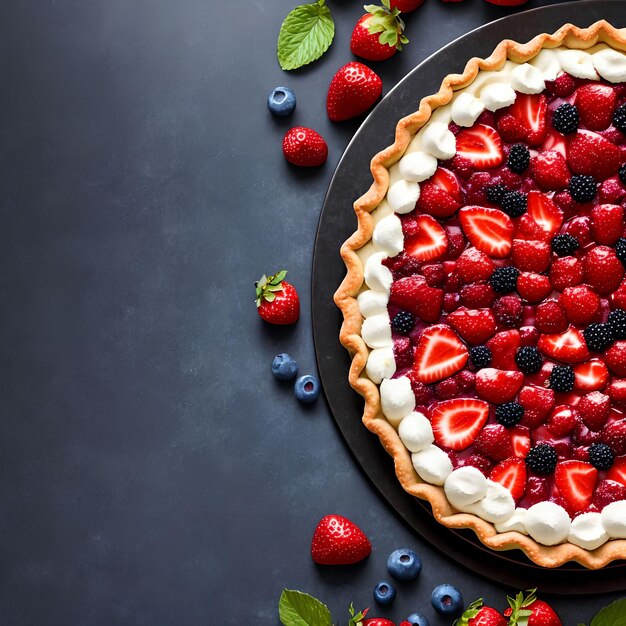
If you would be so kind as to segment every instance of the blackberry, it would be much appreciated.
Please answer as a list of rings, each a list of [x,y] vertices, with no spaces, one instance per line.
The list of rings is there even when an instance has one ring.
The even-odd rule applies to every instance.
[[[511,428],[520,422],[524,414],[524,407],[520,404],[516,402],[508,402],[497,406],[496,405],[495,413],[496,421],[506,428]]]
[[[625,186],[626,184],[626,163],[620,167],[620,168],[618,172],[619,177],[621,181]]]
[[[552,473],[555,469],[557,462],[557,454],[553,447],[548,444],[540,443],[530,449],[525,459],[527,466],[535,473],[541,475],[547,475]]]
[[[572,367],[568,365],[561,366],[555,364],[550,374],[549,380],[550,388],[557,392],[569,392],[573,390],[575,378]]]
[[[570,180],[568,188],[572,197],[575,201],[580,203],[589,202],[594,199],[597,189],[597,184],[593,176],[587,175],[573,175]]]
[[[560,257],[569,256],[573,254],[578,249],[580,244],[576,238],[569,234],[560,234],[555,236],[551,243],[552,250]]]
[[[616,255],[621,262],[626,268],[626,238],[620,237],[615,244],[615,249]]]
[[[617,128],[624,133],[626,133],[626,103],[616,108],[613,114],[613,125]]]
[[[565,135],[573,133],[577,131],[579,124],[579,114],[576,106],[566,103],[562,103],[553,113],[552,124],[556,130]]]
[[[538,349],[532,346],[523,346],[518,349],[515,355],[515,361],[520,370],[525,374],[535,374],[540,370],[543,364],[544,360]]]
[[[507,165],[511,171],[518,173],[522,173],[528,168],[530,161],[530,153],[528,148],[522,144],[516,144],[511,147],[507,161]]]
[[[583,330],[583,335],[588,348],[592,351],[597,352],[602,352],[612,344],[614,339],[610,325],[606,323],[593,323]]]
[[[496,204],[500,204],[504,195],[507,191],[507,188],[502,184],[496,184],[486,188],[486,195],[489,201]]]
[[[497,293],[504,294],[512,292],[516,289],[517,280],[520,273],[518,269],[512,266],[496,267],[489,280],[493,288]]]
[[[490,349],[486,346],[477,346],[470,349],[469,353],[470,359],[473,365],[478,369],[485,368],[490,366],[492,361],[492,353]]]
[[[608,320],[608,325],[614,339],[619,340],[626,339],[626,310],[622,309],[615,309],[609,313]]]
[[[406,311],[399,311],[394,317],[391,323],[391,326],[394,331],[402,335],[407,335],[413,330],[415,323],[415,317],[410,312]]]
[[[589,448],[589,459],[591,464],[599,470],[608,470],[613,465],[614,457],[612,450],[608,445],[601,443],[592,443]]]
[[[504,194],[500,203],[503,211],[512,218],[518,217],[524,214],[527,209],[527,198],[526,194],[516,191],[509,191]]]

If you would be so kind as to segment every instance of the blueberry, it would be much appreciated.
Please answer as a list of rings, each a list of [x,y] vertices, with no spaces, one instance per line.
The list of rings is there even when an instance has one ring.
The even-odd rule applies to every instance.
[[[298,400],[304,403],[312,403],[318,399],[320,392],[320,383],[316,377],[311,375],[304,375],[297,379],[294,386],[294,391]]]
[[[412,549],[398,549],[391,553],[387,561],[387,567],[389,574],[399,580],[407,581],[415,579],[420,573],[422,568],[422,560]]]
[[[297,375],[298,369],[298,364],[289,354],[281,353],[274,357],[272,364],[272,374],[279,380],[291,380]]]
[[[407,617],[407,621],[413,626],[429,626],[429,622],[427,618],[420,613],[416,612]]]
[[[444,615],[456,615],[461,613],[464,604],[462,596],[459,590],[450,584],[443,584],[438,586],[432,591],[431,598],[431,604],[436,611]]]
[[[374,589],[373,594],[375,601],[382,605],[388,605],[392,603],[396,596],[396,589],[390,582],[386,581],[381,581],[377,583]]]
[[[267,106],[271,113],[278,116],[286,116],[292,113],[296,106],[296,98],[295,94],[291,89],[284,87],[277,87],[268,95]]]

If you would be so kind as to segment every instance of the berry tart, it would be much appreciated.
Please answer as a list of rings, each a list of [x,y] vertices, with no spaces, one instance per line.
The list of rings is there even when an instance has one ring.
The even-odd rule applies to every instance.
[[[359,228],[341,248],[348,274],[334,297],[344,316],[340,340],[352,355],[349,382],[365,399],[364,422],[394,458],[397,477],[409,493],[430,502],[435,519],[451,528],[472,528],[484,544],[495,550],[520,548],[537,564],[552,568],[572,560],[593,569],[626,556],[626,34],[601,21],[584,30],[569,24],[522,45],[505,39],[487,59],[470,59],[463,73],[446,76],[438,93],[423,99],[417,111],[397,124],[395,143],[372,159],[373,185],[355,204]]]

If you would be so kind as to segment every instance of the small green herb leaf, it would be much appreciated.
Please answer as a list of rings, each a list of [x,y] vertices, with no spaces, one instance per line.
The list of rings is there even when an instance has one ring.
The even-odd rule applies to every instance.
[[[279,603],[279,615],[281,623],[285,626],[332,626],[332,619],[329,609],[321,602],[308,594],[294,590],[289,590],[285,589],[281,595]]]
[[[591,621],[591,626],[626,626],[626,598],[623,598],[610,604],[599,611]]]
[[[325,4],[325,0],[318,0],[318,2],[298,6],[289,13],[282,24],[278,38],[277,51],[278,60],[283,70],[291,70],[299,68],[320,58],[333,42],[335,27],[330,10]]]

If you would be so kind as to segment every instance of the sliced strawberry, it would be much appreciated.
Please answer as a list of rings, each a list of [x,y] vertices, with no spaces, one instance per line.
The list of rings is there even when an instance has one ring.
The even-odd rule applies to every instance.
[[[442,226],[431,215],[421,215],[416,218],[419,228],[418,233],[405,241],[405,249],[407,253],[419,261],[427,261],[440,258],[446,253],[448,244],[446,233]]]
[[[541,336],[538,343],[538,349],[546,356],[552,359],[566,363],[578,363],[589,358],[589,354],[584,337],[580,331],[575,327],[571,327],[562,333]]]
[[[441,314],[444,294],[443,290],[431,287],[427,283],[425,277],[418,275],[401,278],[393,282],[390,294],[390,303],[394,304],[401,308],[410,312],[426,322],[434,322],[438,320]]]
[[[456,143],[457,155],[468,160],[475,168],[483,170],[493,168],[498,166],[502,163],[503,159],[502,143],[499,135],[493,127],[477,124],[472,127],[461,131],[456,138]]]
[[[520,458],[524,459],[531,447],[531,441],[528,427],[519,424],[511,429],[511,440],[514,456]]]
[[[513,116],[523,126],[526,131],[525,142],[531,146],[537,146],[542,143],[545,138],[547,130],[546,118],[547,108],[546,99],[544,95],[526,94],[518,93],[515,102],[507,109],[507,113]]]
[[[467,206],[459,211],[459,215],[461,226],[466,236],[472,244],[479,250],[486,253],[489,257],[503,258],[509,255],[512,245],[513,223],[508,215],[497,209],[475,206]]]
[[[460,308],[446,317],[446,322],[454,328],[464,340],[471,344],[478,345],[483,343],[495,334],[497,327],[493,313],[488,309],[472,309]]]
[[[591,503],[595,486],[598,478],[598,470],[589,463],[576,460],[569,460],[557,463],[555,474],[555,483],[558,488],[560,496],[564,499],[568,509],[571,513],[582,511]]]
[[[513,330],[503,331],[498,333],[487,342],[487,347],[489,347],[492,353],[492,363],[493,367],[506,370],[516,370],[517,366],[515,362],[515,355],[517,350],[521,344],[521,339],[519,331],[512,329]]]
[[[523,459],[512,457],[505,460],[495,465],[488,478],[502,485],[509,490],[513,498],[516,502],[520,500],[524,493],[526,488],[526,477],[527,479],[526,465]]]
[[[615,174],[621,165],[622,160],[619,148],[602,136],[591,131],[579,130],[576,134],[569,138],[567,148],[567,159],[570,169],[577,174],[592,175],[597,181],[601,181]]]
[[[609,470],[607,471],[606,478],[620,483],[621,484],[626,486],[626,456],[620,456],[615,458],[613,464]]]
[[[576,92],[575,101],[580,117],[580,121],[584,127],[590,130],[599,131],[608,128],[612,121],[612,117],[617,101],[617,96],[615,90],[611,87],[605,85],[589,83],[581,86]]]
[[[546,134],[546,138],[543,145],[543,149],[547,151],[554,151],[559,153],[565,158],[567,154],[567,145],[565,139],[562,134],[557,131],[553,129],[549,129]]]
[[[438,403],[432,412],[431,423],[435,440],[440,445],[457,451],[466,449],[473,443],[485,424],[489,416],[489,405],[485,402],[471,398],[457,398]]]
[[[449,196],[458,202],[462,202],[462,195],[460,186],[457,178],[454,173],[447,169],[442,167],[438,167],[434,174],[428,181],[436,185],[448,193]]]
[[[426,384],[436,382],[452,375],[463,368],[468,359],[468,350],[456,334],[449,326],[442,324],[427,327],[421,335],[415,352],[414,365],[415,376],[418,381]]]
[[[499,404],[510,401],[513,399],[523,384],[524,380],[524,373],[517,371],[512,371],[498,370],[494,368],[483,368],[477,372],[476,379],[476,392],[479,397],[495,404]]]
[[[574,367],[575,382],[575,386],[578,390],[586,392],[591,392],[604,389],[608,383],[609,375],[608,369],[603,361],[599,359],[594,359],[578,364]]]
[[[544,232],[550,235],[556,234],[560,229],[563,222],[563,213],[549,197],[538,191],[533,190],[528,193],[528,204],[527,213]]]

